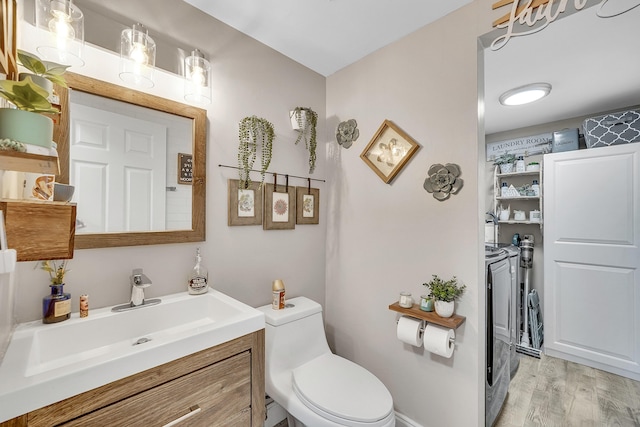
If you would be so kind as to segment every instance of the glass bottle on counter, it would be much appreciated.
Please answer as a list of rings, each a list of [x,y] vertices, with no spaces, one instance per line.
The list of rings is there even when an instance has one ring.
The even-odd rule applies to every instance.
[[[50,285],[51,290],[51,294],[43,298],[42,306],[43,312],[43,323],[57,323],[69,319],[71,310],[71,294],[63,292],[64,283],[60,284],[54,284]]]
[[[192,295],[196,295],[203,294],[208,292],[208,273],[207,268],[201,265],[202,259],[200,253],[200,248],[198,248],[196,255],[196,263],[194,267],[191,271],[189,276],[188,287],[188,293]]]

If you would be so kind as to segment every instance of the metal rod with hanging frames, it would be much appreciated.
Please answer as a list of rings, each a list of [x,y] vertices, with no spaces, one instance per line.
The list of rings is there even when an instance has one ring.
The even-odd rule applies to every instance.
[[[319,179],[307,177],[292,175],[285,174],[277,172],[273,172],[265,171],[266,174],[287,176],[293,178],[323,182],[327,182],[323,179]],[[240,169],[239,167],[220,164],[219,163],[218,167],[229,168],[238,170]],[[250,172],[255,172],[259,173],[262,171],[250,169]]]

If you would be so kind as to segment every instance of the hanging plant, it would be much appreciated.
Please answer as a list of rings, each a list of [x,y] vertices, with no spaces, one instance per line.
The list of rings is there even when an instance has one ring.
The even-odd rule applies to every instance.
[[[240,188],[244,189],[249,187],[250,181],[250,174],[257,156],[258,148],[260,144],[261,160],[261,186],[264,181],[265,173],[269,166],[272,156],[272,145],[275,135],[273,126],[270,122],[263,118],[259,117],[253,116],[243,118],[239,123],[239,135],[238,164],[240,179]]]
[[[306,147],[309,152],[309,173],[314,173],[316,160],[317,139],[317,113],[310,108],[306,107],[297,107],[290,112],[290,116],[293,128],[299,132],[299,134],[295,142],[296,145],[303,139]]]

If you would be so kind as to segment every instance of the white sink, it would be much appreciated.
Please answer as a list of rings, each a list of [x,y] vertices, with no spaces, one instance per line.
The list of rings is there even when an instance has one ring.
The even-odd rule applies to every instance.
[[[190,296],[186,292],[161,297],[161,304],[120,312],[112,312],[110,308],[91,310],[87,318],[80,318],[75,313],[69,321],[46,325],[38,321],[18,325],[0,365],[0,422],[108,383],[264,328],[264,313],[211,289],[206,295]]]

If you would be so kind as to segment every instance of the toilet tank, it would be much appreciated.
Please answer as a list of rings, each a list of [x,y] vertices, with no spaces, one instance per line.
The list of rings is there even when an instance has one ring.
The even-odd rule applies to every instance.
[[[285,370],[291,370],[325,353],[331,352],[327,343],[325,333],[322,315],[322,307],[316,302],[304,297],[296,297],[286,301],[285,309],[279,310],[272,309],[270,305],[258,308],[265,314],[266,368],[268,374],[273,374]]]

